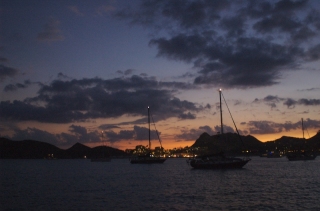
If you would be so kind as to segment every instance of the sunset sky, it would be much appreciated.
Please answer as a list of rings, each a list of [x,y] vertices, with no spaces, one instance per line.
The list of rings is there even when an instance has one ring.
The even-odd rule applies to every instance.
[[[47,142],[62,148],[67,148],[78,142],[91,147],[103,144],[121,149],[133,148],[139,144],[148,145],[147,107],[149,107],[164,148],[191,146],[204,131],[214,136],[220,129],[219,98],[218,89],[222,88],[224,97],[241,134],[254,136],[261,141],[269,141],[285,136],[302,137],[301,117],[304,121],[306,138],[314,136],[320,129],[320,0],[245,1],[193,0],[140,1],[114,0],[40,0],[1,0],[0,5],[0,90],[0,136],[15,140],[29,139]],[[224,132],[235,132],[229,112],[223,102]],[[152,148],[160,145],[153,132]],[[154,124],[150,129],[155,130]]]

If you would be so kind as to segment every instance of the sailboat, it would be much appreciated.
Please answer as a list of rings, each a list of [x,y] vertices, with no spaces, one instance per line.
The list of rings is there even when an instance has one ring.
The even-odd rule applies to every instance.
[[[106,147],[104,143],[103,146],[96,147],[94,148],[96,152],[95,156],[94,156],[90,159],[92,163],[93,162],[109,162],[111,161],[111,157],[106,153]],[[103,132],[102,130],[101,134],[101,138],[102,140],[104,139]]]
[[[289,161],[298,161],[302,160],[305,161],[309,160],[313,160],[318,156],[313,153],[309,152],[308,152],[304,150],[302,151],[295,152],[289,153],[288,152],[287,157]],[[301,119],[302,129],[303,139],[305,139],[304,136],[304,129],[303,118]]]
[[[149,164],[158,163],[160,164],[165,162],[166,160],[166,158],[162,157],[154,157],[151,153],[151,140],[150,135],[151,137],[150,122],[150,109],[148,105],[148,122],[149,130],[148,128],[149,134],[149,138],[148,153],[144,155],[142,155],[135,157],[131,158],[130,161],[131,164]],[[162,150],[162,147],[159,135],[157,131],[158,130],[156,130],[159,140],[161,147]]]
[[[241,168],[248,163],[251,159],[249,158],[243,158],[229,157],[225,156],[223,152],[216,154],[211,154],[207,155],[199,156],[192,158],[187,161],[190,166],[196,169],[236,169]],[[223,137],[223,131],[222,114],[222,110],[221,97],[222,91],[223,90],[219,89],[220,103],[220,109],[221,129],[221,137]],[[241,139],[241,137],[237,129],[236,127],[236,129],[238,134]]]

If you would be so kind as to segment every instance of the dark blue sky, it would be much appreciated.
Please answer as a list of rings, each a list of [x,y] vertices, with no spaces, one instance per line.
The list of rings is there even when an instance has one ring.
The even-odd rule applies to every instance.
[[[310,137],[320,129],[320,85],[319,81],[320,71],[320,5],[317,0],[245,1],[194,1],[188,0],[154,1],[45,1],[2,0],[1,4],[0,87],[0,134],[13,140],[32,139],[45,141],[64,147],[80,142],[91,146],[101,143],[101,130],[106,134],[105,139],[110,145],[124,149],[133,147],[138,144],[144,144],[147,138],[146,107],[150,106],[165,148],[191,145],[203,131],[213,135],[219,130],[218,89],[222,88],[228,104],[242,134],[250,134],[263,141],[272,140],[283,135],[301,136],[301,118],[304,118]],[[225,109],[225,127],[232,132],[232,123]]]

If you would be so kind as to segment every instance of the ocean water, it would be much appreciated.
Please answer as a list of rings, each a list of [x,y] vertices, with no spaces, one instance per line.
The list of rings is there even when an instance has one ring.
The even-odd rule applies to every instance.
[[[0,177],[1,181],[0,196],[0,210],[202,210],[316,210],[320,210],[320,162],[319,157],[313,161],[300,161],[290,162],[285,158],[267,158],[253,157],[251,161],[242,169],[232,170],[196,170],[187,165],[186,159],[169,159],[163,164],[154,164],[148,165],[130,164],[128,159],[114,159],[110,162],[102,163],[85,160],[0,160]]]

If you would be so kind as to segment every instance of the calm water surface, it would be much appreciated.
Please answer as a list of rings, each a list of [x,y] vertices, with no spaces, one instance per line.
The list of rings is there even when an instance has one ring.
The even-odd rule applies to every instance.
[[[234,170],[195,170],[186,164],[186,159],[168,159],[164,164],[142,165],[133,165],[126,159],[116,159],[106,163],[91,162],[86,160],[0,160],[0,177],[1,181],[0,198],[0,210],[202,210],[316,210],[320,210],[320,162],[319,158],[313,161],[300,161],[290,162],[285,158],[267,158],[253,157],[251,162],[246,165],[244,169]]]

